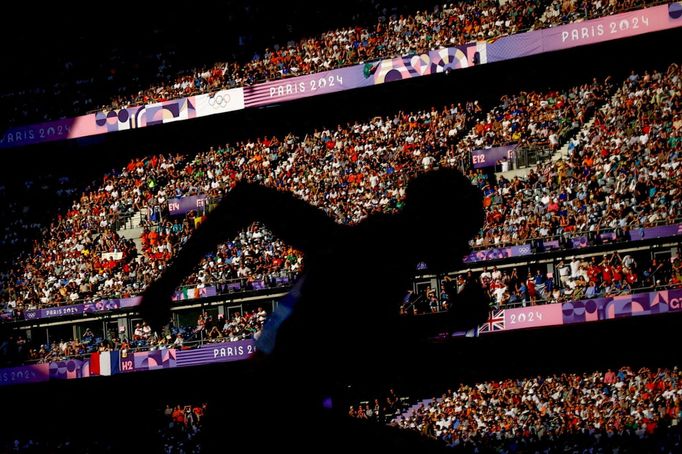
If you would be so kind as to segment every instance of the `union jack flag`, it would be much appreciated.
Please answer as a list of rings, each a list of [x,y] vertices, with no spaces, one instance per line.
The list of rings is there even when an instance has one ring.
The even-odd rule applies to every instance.
[[[482,333],[486,332],[501,331],[505,329],[504,311],[502,310],[496,311],[491,309],[487,322],[480,326],[479,332]]]

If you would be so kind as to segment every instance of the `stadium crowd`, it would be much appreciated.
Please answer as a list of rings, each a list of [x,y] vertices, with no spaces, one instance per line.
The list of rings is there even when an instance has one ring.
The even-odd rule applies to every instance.
[[[531,145],[539,145],[547,147],[551,152],[556,150],[562,138],[570,131],[581,126],[596,107],[602,105],[611,89],[611,81],[608,77],[604,82],[594,79],[589,83],[572,87],[565,91],[551,90],[544,92],[535,91],[523,92],[513,95],[503,96],[500,103],[487,112],[485,118],[480,119],[460,143],[458,152],[483,149],[508,144]]]
[[[189,349],[209,343],[232,342],[259,337],[268,313],[260,306],[256,310],[234,313],[229,320],[221,316],[214,317],[205,311],[200,314],[194,326],[175,326],[172,321],[162,332],[154,332],[146,322],[138,322],[129,334],[124,330],[118,333],[102,333],[94,331],[90,328],[85,329],[79,339],[54,339],[50,342],[41,344],[30,340],[22,333],[16,333],[0,341],[0,366],[30,363],[46,363],[83,357],[96,352],[119,351],[123,354],[172,348],[179,349]]]
[[[372,212],[390,212],[401,208],[405,184],[411,176],[439,165],[468,167],[471,150],[514,142],[523,144],[538,143],[556,150],[562,132],[584,127],[570,143],[568,159],[542,163],[524,178],[489,180],[485,172],[470,170],[470,178],[484,192],[487,218],[480,235],[472,243],[474,248],[527,243],[530,239],[572,235],[605,229],[628,229],[676,222],[680,217],[680,192],[674,183],[680,171],[680,67],[675,63],[666,71],[631,75],[609,102],[610,80],[585,84],[561,91],[525,92],[505,97],[486,114],[477,101],[375,119],[318,130],[303,136],[267,137],[231,144],[190,157],[156,155],[132,161],[118,173],[105,176],[102,184],[84,194],[44,232],[43,240],[34,242],[33,251],[16,260],[18,266],[3,274],[3,301],[7,313],[89,299],[127,297],[141,293],[201,222],[206,212],[195,210],[180,218],[168,215],[168,199],[206,193],[210,201],[216,201],[241,178],[291,192],[310,203],[322,208],[339,223],[356,223]],[[205,257],[194,274],[187,278],[186,285],[212,285],[240,278],[263,287],[289,281],[302,269],[301,255],[279,241],[257,224]],[[118,227],[135,211],[146,212],[140,250],[119,234]],[[586,123],[591,111],[597,111],[592,124]]]
[[[583,300],[682,287],[682,259],[679,252],[669,260],[660,260],[647,254],[633,255],[615,252],[601,256],[592,256],[588,258],[573,257],[560,260],[551,274],[544,269],[536,268],[519,269],[518,267],[499,269],[496,265],[489,269],[485,265],[481,273],[468,273],[455,275],[455,283],[458,289],[470,281],[480,284],[487,293],[491,308],[498,309],[531,305]],[[425,298],[429,303],[429,310],[442,310],[448,296],[441,294],[439,299],[436,293],[426,291]]]
[[[0,225],[0,261],[4,269],[11,261],[31,244],[33,240],[38,238],[44,225],[52,220],[48,217],[52,210],[45,209],[49,207],[58,211],[65,209],[77,193],[78,184],[67,176],[59,176],[51,174],[34,176],[20,181],[4,181],[0,186],[0,210],[3,214],[3,221]]]
[[[482,178],[476,180],[486,196],[487,218],[482,234],[474,240],[475,246],[484,247],[525,243],[532,238],[556,237],[577,232],[596,232],[677,223],[682,217],[680,207],[682,194],[676,184],[681,171],[682,118],[681,114],[682,72],[678,64],[672,64],[665,73],[656,71],[630,75],[611,100],[596,112],[594,122],[570,140],[568,158],[542,162],[525,179],[517,178],[511,180],[501,177],[495,185]]]
[[[354,406],[350,405],[347,415],[351,417],[381,423],[387,423],[407,409],[409,398],[400,395],[395,389],[391,388],[383,398],[374,398],[373,400],[361,402]]]
[[[200,405],[179,405],[172,406],[168,403],[163,413],[163,421],[158,433],[163,448],[162,452],[165,454],[187,454],[200,453],[202,450],[200,435],[208,407],[207,402]]]
[[[153,87],[128,97],[120,97],[112,101],[111,106],[103,106],[102,110],[118,109],[132,105],[140,105],[228,88],[237,87],[294,76],[316,73],[350,65],[374,61],[379,59],[420,54],[435,49],[512,34],[529,28],[542,9],[542,0],[514,0],[501,3],[495,0],[472,3],[453,3],[441,5],[432,12],[418,11],[412,16],[396,16],[378,21],[373,27],[365,28],[359,26],[339,29],[327,32],[319,36],[295,42],[291,41],[284,46],[277,45],[256,53],[251,61],[245,63],[221,62],[210,68],[198,69],[168,85]]]
[[[576,22],[591,18],[602,17],[634,9],[653,6],[664,2],[653,0],[626,0],[622,1],[610,0],[584,1],[586,0],[552,0],[536,24],[536,28],[548,28],[553,26]]]
[[[144,417],[155,421],[156,425],[152,427],[157,433],[145,434],[151,438],[145,442],[146,449],[165,454],[197,454],[205,451],[201,438],[201,434],[209,407],[208,403],[194,404],[183,404],[168,405],[163,409],[158,409],[158,414],[153,415],[145,414]],[[94,441],[90,438],[86,440],[76,434],[69,436],[64,434],[54,440],[42,433],[35,433],[30,436],[19,436],[3,433],[0,439],[0,452],[7,453],[20,453],[33,454],[64,453],[83,454],[81,453],[100,454],[117,452],[124,448],[130,448],[132,445],[125,445],[121,443],[123,437],[115,438],[111,436]],[[135,443],[136,448],[141,450],[139,438]]]
[[[527,449],[540,449],[532,452],[584,452],[580,449],[591,447],[590,452],[610,452],[616,448],[630,452],[638,452],[634,446],[648,446],[649,440],[654,445],[672,443],[665,452],[673,452],[680,447],[679,424],[682,414],[682,390],[680,386],[682,374],[678,368],[638,369],[623,367],[615,371],[584,373],[562,373],[549,376],[484,382],[471,385],[463,384],[437,398],[421,402],[394,419],[391,424],[441,440],[449,446],[467,450],[506,452],[523,452]]]
[[[381,59],[412,55],[478,40],[489,40],[534,28],[540,28],[613,14],[621,11],[663,3],[659,1],[643,0],[583,2],[554,0],[550,5],[548,0],[486,0],[478,2],[455,2],[436,5],[431,11],[423,10],[410,14],[380,13],[371,26],[342,27],[314,37],[290,40],[284,45],[274,44],[266,49],[256,50],[249,61],[220,62],[170,75],[174,72],[172,52],[149,55],[149,64],[158,67],[158,73],[166,79],[164,83],[139,90],[136,86],[126,87],[138,79],[133,74],[130,78],[116,77],[116,69],[107,76],[125,85],[116,88],[116,93],[109,103],[97,109],[105,111],[152,103],[272,80],[324,71],[355,64],[369,63]],[[81,114],[93,108],[93,95],[84,93],[95,83],[93,78],[79,79],[77,86],[68,88],[55,86],[45,89],[37,88],[4,94],[2,98],[9,107],[15,122],[20,123],[43,121]],[[83,93],[69,103],[41,103],[41,98],[72,90]],[[48,105],[53,105],[56,111],[50,111]],[[387,8],[376,10],[388,12]]]

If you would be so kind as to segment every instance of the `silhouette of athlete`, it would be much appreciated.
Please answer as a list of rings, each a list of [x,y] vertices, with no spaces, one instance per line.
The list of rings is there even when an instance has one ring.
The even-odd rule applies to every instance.
[[[469,250],[468,241],[480,228],[483,222],[482,194],[458,170],[440,169],[416,177],[408,183],[404,208],[396,214],[375,214],[352,226],[338,224],[319,209],[289,194],[255,184],[240,182],[225,196],[158,279],[144,294],[140,309],[144,319],[156,328],[169,321],[171,293],[202,258],[220,243],[236,237],[239,231],[256,221],[262,222],[276,237],[304,253],[304,272],[267,322],[257,346],[267,365],[265,373],[275,377],[281,392],[267,393],[268,427],[276,427],[284,438],[292,431],[289,414],[283,407],[296,406],[296,414],[305,413],[306,425],[312,420],[320,426],[317,410],[330,382],[343,382],[356,376],[397,370],[417,344],[399,311],[404,293],[410,286],[418,263],[425,262],[432,273],[451,271]],[[472,290],[464,295],[448,288],[453,312],[451,329],[469,328],[487,319],[487,305],[481,294]],[[326,432],[318,426],[316,432]]]

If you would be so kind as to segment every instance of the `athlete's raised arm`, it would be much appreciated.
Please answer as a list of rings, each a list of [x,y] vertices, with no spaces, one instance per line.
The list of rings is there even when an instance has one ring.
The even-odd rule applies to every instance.
[[[251,183],[239,182],[221,201],[172,260],[159,278],[147,288],[143,295],[140,311],[144,319],[150,323],[155,329],[168,322],[170,310],[170,299],[173,291],[194,268],[204,255],[215,249],[218,244],[236,237],[240,231],[256,221],[260,221],[279,238],[289,245],[305,253],[320,247],[339,226],[321,210],[299,199],[292,194]]]

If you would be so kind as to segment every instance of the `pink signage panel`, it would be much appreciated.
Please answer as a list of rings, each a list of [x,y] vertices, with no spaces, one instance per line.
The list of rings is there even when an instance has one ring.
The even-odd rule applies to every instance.
[[[563,324],[563,317],[561,304],[551,304],[549,305],[530,306],[520,308],[508,309],[504,311],[504,316],[505,320],[504,329],[509,330],[547,326]]]

